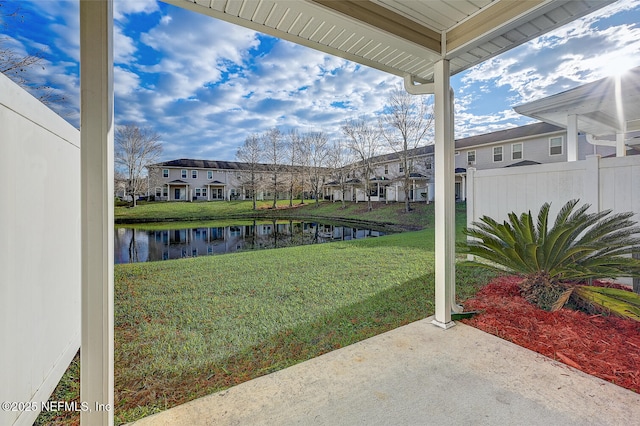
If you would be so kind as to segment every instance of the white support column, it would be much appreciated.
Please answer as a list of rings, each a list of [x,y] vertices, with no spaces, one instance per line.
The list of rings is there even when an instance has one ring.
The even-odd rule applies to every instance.
[[[578,129],[577,125],[578,123],[578,115],[572,114],[567,116],[567,161],[569,162],[578,161]]]
[[[616,157],[622,157],[626,156],[625,135],[625,133],[616,133]]]
[[[455,200],[454,181],[455,177],[454,158],[453,117],[453,106],[450,83],[449,60],[441,60],[435,64],[434,73],[435,145],[435,283],[435,317],[433,324],[446,329],[455,325],[451,318],[455,288]]]
[[[80,420],[82,425],[113,425],[113,236],[113,125],[113,6],[111,0],[80,0],[81,148],[81,212],[82,234],[81,339],[81,401],[86,402],[91,410],[80,412]]]

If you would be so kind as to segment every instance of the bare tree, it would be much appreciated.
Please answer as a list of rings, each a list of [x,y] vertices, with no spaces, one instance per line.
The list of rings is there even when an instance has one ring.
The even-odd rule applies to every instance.
[[[273,194],[273,208],[277,208],[277,197],[281,184],[280,178],[283,162],[283,158],[285,154],[284,144],[282,132],[278,128],[273,128],[263,134],[261,140],[263,148],[264,156],[266,160],[266,164],[271,175],[271,181],[268,185]]]
[[[151,164],[157,162],[162,152],[162,146],[159,141],[160,137],[157,133],[148,128],[141,128],[136,125],[128,124],[129,125],[116,126],[114,138],[115,150],[115,163],[120,172],[124,174],[127,180],[126,189],[126,193],[132,197],[132,207],[136,207],[136,195],[141,193],[146,183],[144,172],[145,168]]]
[[[322,132],[311,132],[304,135],[302,139],[304,150],[309,160],[309,173],[311,189],[314,195],[316,207],[319,205],[319,199],[326,167],[327,159],[329,152],[329,145],[327,136]]]
[[[426,139],[433,127],[433,106],[428,102],[425,96],[416,97],[397,87],[388,97],[385,112],[379,118],[380,133],[389,146],[398,156],[402,169],[400,177],[404,194],[405,212],[409,213],[411,206],[409,198],[411,187],[411,174],[415,172],[415,167],[411,159],[416,148],[425,144]]]
[[[249,173],[249,180],[244,184],[248,186],[253,203],[253,210],[257,210],[257,201],[258,179],[257,174],[262,154],[262,146],[258,135],[254,134],[247,137],[243,145],[239,147],[236,153],[236,158],[241,162],[245,162]]]
[[[405,212],[410,212],[410,204],[411,174],[415,172],[414,164],[411,159],[415,154],[415,149],[424,144],[433,127],[434,118],[432,105],[428,102],[425,96],[416,97],[397,87],[390,95],[384,112],[379,118],[379,125],[381,134],[388,145],[398,156],[402,170],[401,178],[405,197]]]
[[[367,123],[364,117],[356,120],[353,119],[346,121],[342,128],[343,132],[347,138],[347,146],[353,153],[357,157],[358,163],[356,164],[360,172],[368,203],[368,211],[372,211],[370,184],[370,180],[373,174],[373,158],[378,154],[380,143],[380,134],[377,128]]]
[[[21,87],[29,92],[44,104],[50,106],[55,103],[60,104],[66,103],[66,99],[49,86],[36,84],[29,80],[27,76],[30,69],[36,66],[40,66],[44,69],[43,65],[44,61],[43,52],[39,51],[25,54],[19,52],[12,46],[8,37],[4,36],[0,36],[0,73],[4,74]],[[0,30],[4,32],[9,30],[13,23],[23,23],[25,18],[17,2],[13,2],[8,6],[6,0],[0,0]]]
[[[296,190],[296,184],[304,182],[303,168],[300,167],[302,159],[302,140],[296,129],[294,129],[288,132],[285,147],[288,159],[288,163],[290,167],[289,174],[289,205],[292,206],[293,202],[294,193]],[[304,203],[304,196],[302,196],[302,203]],[[302,192],[305,190],[302,184]]]
[[[331,178],[340,189],[341,193],[341,197],[342,209],[346,208],[345,199],[350,174],[351,170],[350,166],[354,163],[353,157],[350,150],[348,150],[344,141],[338,140],[329,147],[329,152],[327,158],[327,164],[329,168]]]

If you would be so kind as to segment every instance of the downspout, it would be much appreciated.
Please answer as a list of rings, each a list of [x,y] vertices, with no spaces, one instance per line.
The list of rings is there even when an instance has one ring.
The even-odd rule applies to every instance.
[[[451,313],[461,313],[464,309],[455,302],[455,244],[454,237],[450,237],[455,233],[455,224],[452,217],[446,217],[455,214],[455,206],[452,200],[446,199],[451,189],[447,190],[446,171],[449,167],[453,168],[453,164],[447,165],[447,156],[441,164],[436,164],[436,169],[441,166],[445,181],[440,183],[440,195],[436,192],[436,197],[441,201],[440,206],[436,206],[436,296],[436,311],[435,318],[432,322],[437,326],[446,329],[456,324],[451,319]],[[434,82],[420,84],[416,84],[414,77],[410,75],[404,76],[404,88],[411,95],[436,95],[435,103],[441,102],[445,103],[440,112],[450,116],[436,119],[436,146],[443,144],[437,135],[449,135],[451,141],[444,141],[452,143],[453,139],[453,104],[454,92],[452,88],[448,87],[449,100],[442,91],[437,89],[442,86],[436,87],[437,77],[449,78],[449,72],[448,61],[442,60],[434,71]],[[445,128],[438,128],[438,122],[445,126]],[[451,148],[445,146],[444,150]],[[445,104],[449,102],[448,108]],[[449,86],[448,82],[445,87]]]

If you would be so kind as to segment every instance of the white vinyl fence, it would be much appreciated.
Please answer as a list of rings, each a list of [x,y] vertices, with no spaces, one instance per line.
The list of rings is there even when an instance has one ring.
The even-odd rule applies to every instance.
[[[467,170],[467,226],[485,215],[501,222],[507,218],[508,213],[513,212],[519,213],[530,211],[535,216],[544,202],[551,203],[550,217],[554,218],[561,207],[570,199],[580,199],[579,205],[586,203],[591,205],[591,211],[601,211],[610,209],[615,213],[634,211],[634,220],[640,223],[640,156],[609,158],[602,158],[598,155],[592,155],[581,161],[484,170],[476,170],[472,168]]]
[[[80,288],[81,274],[80,195],[80,132],[0,73],[0,247],[0,402],[10,402],[0,412],[0,425],[31,425],[37,416],[42,402],[47,400],[80,346]]]

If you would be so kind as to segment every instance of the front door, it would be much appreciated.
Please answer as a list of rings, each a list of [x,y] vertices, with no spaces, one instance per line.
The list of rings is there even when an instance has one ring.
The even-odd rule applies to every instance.
[[[179,200],[180,198],[180,188],[176,188],[175,190],[174,197],[175,200]]]

